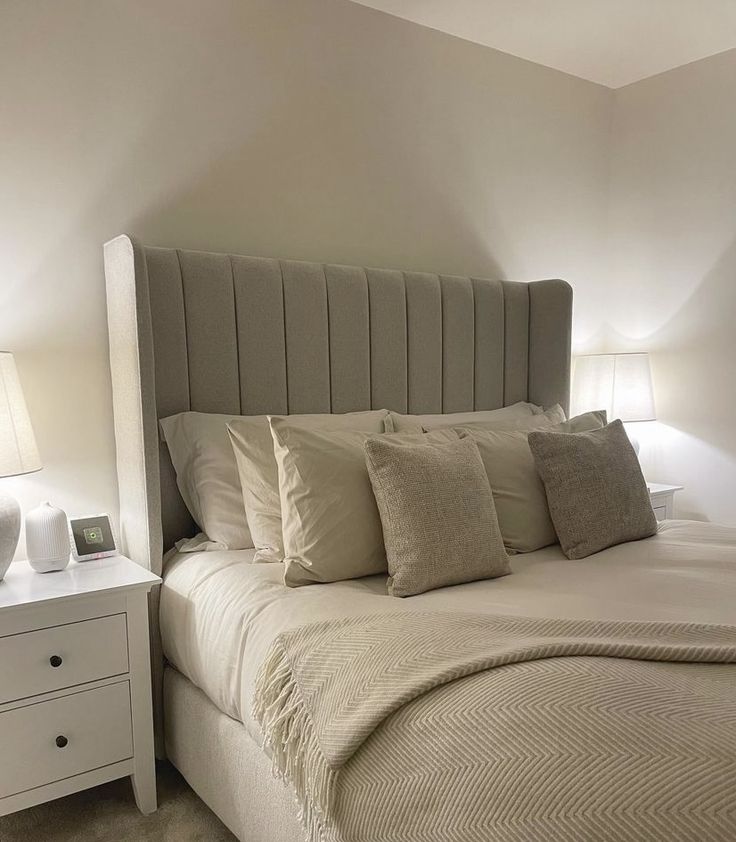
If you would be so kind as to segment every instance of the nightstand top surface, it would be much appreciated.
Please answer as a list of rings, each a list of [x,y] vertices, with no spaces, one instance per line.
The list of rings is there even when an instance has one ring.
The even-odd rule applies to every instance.
[[[672,485],[647,482],[647,484],[650,495],[664,494],[683,490],[684,487],[679,485]]]
[[[66,569],[62,571],[39,574],[34,571],[26,561],[13,562],[0,584],[0,610],[14,607],[103,592],[141,588],[149,589],[155,584],[161,581],[159,577],[125,557],[120,555],[86,562],[70,561]]]

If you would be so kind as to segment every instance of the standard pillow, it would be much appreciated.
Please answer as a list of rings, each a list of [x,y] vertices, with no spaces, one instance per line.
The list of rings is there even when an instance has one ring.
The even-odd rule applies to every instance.
[[[657,532],[657,523],[650,501],[649,493],[635,452],[620,420],[616,420],[602,429],[571,434],[567,433],[535,431],[529,433],[528,442],[538,471],[544,484],[551,517],[563,551],[570,559],[580,559],[613,545],[649,537]]]
[[[470,436],[477,444],[491,487],[500,528],[506,548],[511,552],[529,552],[557,543],[558,539],[550,516],[544,486],[538,474],[528,442],[528,431],[494,431],[470,427],[455,428],[460,436]],[[606,422],[606,412],[587,413],[547,428],[551,432],[575,432],[602,428]]]
[[[369,438],[365,444],[366,462],[382,525],[389,575],[389,593],[395,596],[407,596],[446,586],[504,575],[510,572],[508,558],[501,536],[489,483],[477,446],[471,438],[446,442],[425,442],[409,445],[393,442],[391,436]]]
[[[292,424],[288,418],[271,418],[271,427],[278,470],[285,567],[284,584],[294,587],[315,583],[338,581],[386,572],[386,561],[381,524],[366,466],[363,445],[374,433],[355,430],[314,430]],[[444,431],[439,435],[457,440],[457,435],[451,431]]]
[[[167,445],[176,474],[177,484],[183,499],[194,520],[205,534],[177,545],[181,551],[198,551],[204,549],[242,549],[254,546],[245,514],[237,468],[228,436],[227,425],[235,416],[194,412],[184,412],[160,420],[160,427]]]
[[[554,425],[550,431],[570,433],[587,432],[605,427],[607,423],[607,414],[606,410],[598,410],[581,414],[561,423]]]
[[[510,422],[528,418],[543,411],[541,407],[525,402],[519,402],[513,405],[493,410],[472,412],[422,415],[404,415],[393,412],[390,413],[393,429],[398,432],[420,432],[424,430],[483,422]]]
[[[278,471],[274,450],[274,443],[268,416],[246,416],[231,420],[228,429],[239,477],[238,485],[242,490],[240,505],[244,507],[256,551],[253,559],[258,562],[280,562],[284,557]],[[296,428],[334,430],[344,429],[375,433],[384,432],[389,414],[385,409],[365,412],[342,414],[314,414],[279,416],[271,416]]]
[[[557,404],[551,408],[534,415],[520,418],[503,418],[463,423],[461,426],[474,429],[501,431],[529,431],[535,429],[547,429],[554,425],[565,422],[566,418],[565,411]]]

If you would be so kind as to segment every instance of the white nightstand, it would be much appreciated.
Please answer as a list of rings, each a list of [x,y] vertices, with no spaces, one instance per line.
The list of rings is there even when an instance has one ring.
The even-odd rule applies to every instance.
[[[647,485],[649,490],[651,503],[658,522],[665,519],[670,519],[674,517],[674,496],[676,492],[682,490],[683,486],[660,484],[648,482]]]
[[[25,562],[12,564],[0,588],[0,816],[121,777],[131,776],[136,802],[143,814],[156,810],[148,617],[148,592],[161,579],[126,558],[119,556],[81,563],[71,562],[64,571],[37,575]]]

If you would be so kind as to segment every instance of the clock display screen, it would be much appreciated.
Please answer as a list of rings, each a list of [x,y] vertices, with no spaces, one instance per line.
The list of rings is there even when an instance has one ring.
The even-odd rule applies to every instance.
[[[103,532],[101,528],[97,527],[83,528],[83,534],[86,544],[96,544],[101,545],[104,543]]]
[[[109,520],[105,515],[95,517],[74,519],[71,521],[72,533],[77,553],[81,556],[115,551],[116,548]]]

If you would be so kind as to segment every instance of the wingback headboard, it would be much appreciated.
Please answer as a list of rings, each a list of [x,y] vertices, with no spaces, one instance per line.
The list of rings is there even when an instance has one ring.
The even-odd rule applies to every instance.
[[[194,533],[194,526],[180,496],[166,448],[159,440],[158,419],[185,410],[233,414],[343,412],[385,407],[399,412],[433,413],[491,409],[523,400],[569,408],[572,290],[561,279],[522,283],[145,247],[123,234],[104,246],[122,543],[129,557],[159,573],[163,551],[177,539]]]

